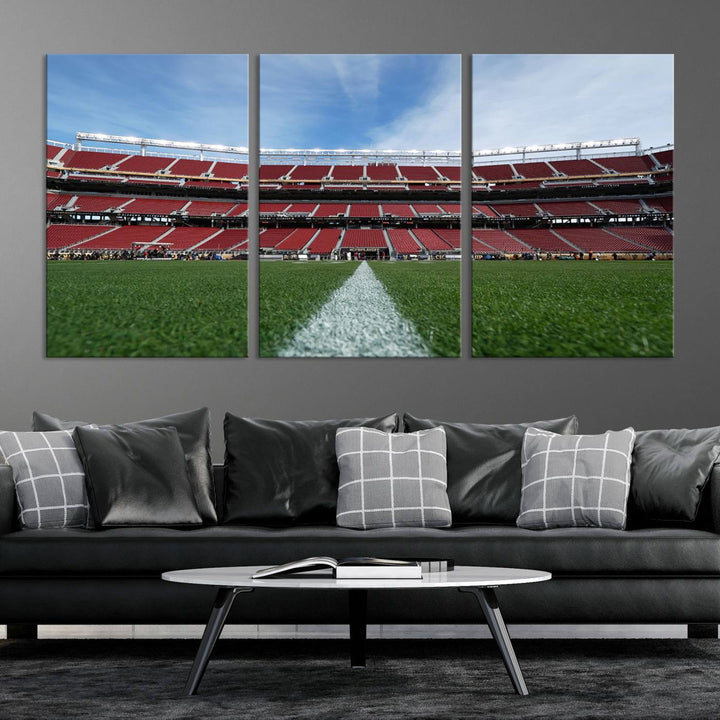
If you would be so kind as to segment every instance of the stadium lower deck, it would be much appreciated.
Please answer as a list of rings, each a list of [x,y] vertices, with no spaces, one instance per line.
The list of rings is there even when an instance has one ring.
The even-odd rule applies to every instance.
[[[82,149],[47,143],[47,257],[152,256],[248,257],[247,164],[236,162],[144,155],[100,149]],[[637,258],[673,256],[673,150],[645,154],[481,165],[473,168],[472,251],[474,258],[591,257]],[[442,165],[402,165],[390,163],[346,165],[260,165],[259,246],[262,255],[277,257],[315,256],[321,258],[459,258],[461,250],[460,166]]]

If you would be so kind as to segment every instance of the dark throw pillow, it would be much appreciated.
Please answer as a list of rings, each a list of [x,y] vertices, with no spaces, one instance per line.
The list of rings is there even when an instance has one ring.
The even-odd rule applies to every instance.
[[[515,524],[519,513],[522,483],[521,450],[526,429],[530,426],[561,434],[573,434],[577,432],[577,418],[573,416],[561,419],[513,424],[496,425],[469,423],[454,423],[418,418],[406,413],[404,417],[404,431],[409,432],[440,426],[445,427],[447,438],[447,466],[448,494],[454,524]]]
[[[388,432],[397,430],[399,417],[395,414],[380,418],[291,421],[245,418],[227,412],[224,422],[226,448],[224,522],[230,523],[284,526],[295,524],[335,524],[339,477],[335,445],[337,428],[364,426]]]
[[[161,428],[174,427],[177,431],[186,457],[188,477],[192,487],[197,507],[204,522],[210,524],[217,522],[217,514],[215,508],[215,488],[212,473],[212,463],[210,453],[210,416],[207,407],[196,410],[172,414],[162,417],[126,423],[123,427],[138,427]],[[43,413],[33,412],[33,429],[37,431],[69,429],[88,424],[79,422],[74,424]]]
[[[720,427],[696,429],[667,429],[638,431],[633,455],[630,514],[635,522],[655,521],[693,523],[697,517],[703,491],[714,465],[720,453]]]
[[[79,426],[75,429],[73,437],[84,468],[91,511],[97,528],[124,526],[176,526],[199,525],[203,522],[196,505],[186,466],[185,454],[175,427],[155,428],[129,425],[100,427]]]

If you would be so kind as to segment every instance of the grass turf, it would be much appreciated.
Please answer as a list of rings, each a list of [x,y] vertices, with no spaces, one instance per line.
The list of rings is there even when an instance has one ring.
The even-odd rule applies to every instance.
[[[461,312],[460,291],[460,280],[461,264],[455,261],[393,262],[374,261],[369,263],[374,272],[394,301],[399,312],[412,323],[429,348],[432,356],[457,357],[460,353],[460,316]]]
[[[48,357],[222,357],[247,355],[247,263],[238,261],[215,262],[152,261],[52,261],[47,263],[47,330],[46,353]]]
[[[284,261],[261,261],[259,272],[259,353],[261,357],[275,357],[284,345],[288,343],[295,333],[327,300],[330,296],[358,267],[357,263],[296,262]]]
[[[673,351],[673,264],[669,262],[628,261],[618,262],[577,262],[565,261],[543,262],[473,262],[473,356],[538,357],[671,356]]]

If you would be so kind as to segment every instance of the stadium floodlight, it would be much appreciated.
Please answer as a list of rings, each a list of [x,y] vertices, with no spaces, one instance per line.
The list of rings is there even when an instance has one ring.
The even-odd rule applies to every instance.
[[[128,136],[111,135],[107,134],[78,132],[75,136],[79,145],[83,141],[116,143],[121,144],[138,145],[142,147],[154,147],[176,149],[193,150],[201,152],[209,151],[235,154],[248,155],[248,148],[241,146],[233,146],[218,144],[207,144],[195,142]]]
[[[595,149],[607,147],[615,147],[634,146],[639,153],[640,139],[636,137],[626,137],[600,141],[589,141],[521,146],[506,146],[501,148],[477,150],[473,152],[473,157],[482,157],[506,155],[524,155],[528,153],[544,153],[573,150],[579,153],[582,149]]]

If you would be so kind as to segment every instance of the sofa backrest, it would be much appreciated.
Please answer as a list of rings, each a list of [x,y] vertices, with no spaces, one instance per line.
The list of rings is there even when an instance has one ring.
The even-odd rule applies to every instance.
[[[712,514],[713,528],[715,532],[720,533],[720,461],[714,464],[707,487],[706,485],[704,493],[706,496],[709,492],[710,498],[710,502]]]
[[[4,534],[13,530],[19,529],[18,512],[11,467],[5,464],[0,463],[0,534]],[[708,514],[710,517],[714,531],[720,534],[720,461],[714,465],[704,492],[702,503],[709,511],[707,516],[700,512],[696,525],[700,526],[707,524]],[[213,478],[215,483],[216,499],[216,506],[219,518],[222,518],[224,491],[224,465],[213,465]]]
[[[213,465],[213,477],[215,488],[215,504],[218,520],[220,522],[222,522],[224,507],[224,465],[217,465]]]

